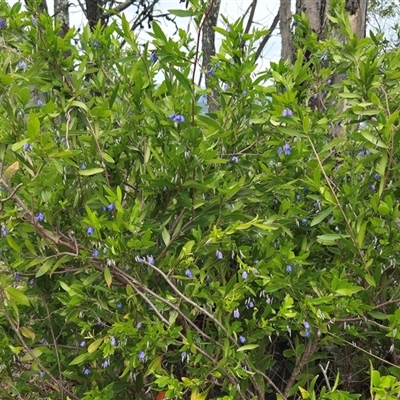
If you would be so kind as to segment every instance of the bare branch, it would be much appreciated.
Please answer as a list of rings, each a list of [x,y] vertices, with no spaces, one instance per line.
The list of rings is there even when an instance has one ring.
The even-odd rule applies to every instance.
[[[117,13],[119,13],[123,11],[133,4],[136,1],[134,0],[126,0],[126,1],[120,4],[111,10]]]
[[[0,296],[2,301],[2,309],[5,317],[24,348],[24,349],[35,361],[42,371],[46,373],[52,382],[60,389],[62,388],[63,392],[67,393],[69,397],[75,400],[79,400],[80,399],[64,386],[62,381],[58,380],[41,362],[40,360],[26,343],[21,333],[20,332],[19,328],[14,322],[9,314],[7,309],[4,304],[4,297],[2,292],[0,292]]]
[[[249,33],[251,26],[252,25],[254,21],[254,17],[257,5],[257,0],[253,0],[253,1],[246,12],[245,15],[247,14],[250,9],[250,13],[245,30],[245,34]]]
[[[268,31],[269,31],[268,35],[265,36],[261,42],[256,52],[255,61],[259,58],[262,52],[268,41],[271,36],[272,33],[276,28],[278,24],[280,18],[280,14],[279,11],[278,11]]]

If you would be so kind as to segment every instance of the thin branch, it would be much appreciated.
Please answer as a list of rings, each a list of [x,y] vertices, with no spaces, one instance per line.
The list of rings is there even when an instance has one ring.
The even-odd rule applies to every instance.
[[[328,361],[325,370],[322,365],[323,364],[319,364],[319,368],[320,367],[326,383],[328,390],[330,391],[332,390],[331,387],[327,374],[328,369],[329,367],[330,361]]]
[[[244,33],[246,34],[249,33],[252,23],[253,25],[254,17],[257,5],[257,0],[253,0],[249,7],[246,11],[244,15],[245,17],[249,11],[250,9],[250,13]]]
[[[134,0],[128,0],[120,4],[107,12],[112,12],[119,13],[123,11],[133,4],[136,1]]]
[[[47,374],[52,382],[60,389],[62,388],[64,392],[68,394],[69,397],[75,400],[80,400],[77,396],[65,387],[62,382],[52,375],[52,373],[44,366],[25,341],[18,328],[15,324],[10,316],[6,307],[5,307],[3,294],[4,293],[0,292],[0,296],[2,301],[2,306],[3,312],[8,322],[24,348],[24,349],[36,362],[43,372]]]
[[[136,285],[140,282],[136,282],[133,278],[117,267],[113,266],[113,270],[117,270],[117,272],[124,280],[124,282],[129,284],[135,291],[153,310],[160,319],[162,321],[168,326],[171,326],[171,323],[162,315],[154,304],[142,293],[140,289],[144,289],[144,285],[138,286]],[[213,364],[217,365],[219,361],[212,357],[206,352],[195,344],[193,344],[197,351],[210,360]],[[230,375],[227,371],[221,368],[231,383],[232,385],[236,386],[237,382],[236,382],[234,377]],[[187,338],[180,331],[179,336],[185,341],[187,341]],[[243,394],[239,392],[240,397],[242,400],[246,400]],[[102,267],[95,265],[95,268],[101,271],[103,270]]]
[[[315,337],[314,340],[308,342],[305,350],[300,360],[296,365],[287,383],[283,393],[286,399],[288,395],[295,382],[298,375],[300,374],[304,367],[308,362],[310,358],[314,353],[316,349],[318,344],[318,341]]]
[[[262,52],[268,41],[271,36],[272,33],[276,28],[278,24],[280,18],[280,14],[278,9],[278,12],[275,17],[268,31],[269,31],[268,35],[265,36],[261,42],[256,52],[255,59],[256,62],[258,58],[259,58]]]
[[[340,203],[331,181],[323,167],[321,160],[312,140],[308,134],[307,138],[312,148],[314,154],[318,163],[320,169],[325,179],[331,193],[335,200],[336,205],[339,209],[341,213],[346,225],[354,246],[357,250],[363,265],[365,266],[366,262],[362,251],[358,243],[356,238],[349,220],[341,204]]]
[[[0,200],[1,205],[0,209],[0,213],[3,210],[4,204],[7,201],[11,199],[15,195],[17,191],[17,190],[24,184],[20,183],[12,190],[11,194],[4,199]]]
[[[59,374],[59,379],[62,383],[62,376],[63,378],[62,371],[60,357],[59,357],[57,341],[54,332],[53,327],[51,322],[50,313],[47,302],[46,302],[44,298],[42,296],[42,300],[44,305],[46,309],[47,317],[49,323],[49,327],[52,338],[54,345],[54,349],[57,361],[57,363]],[[60,387],[60,392],[61,400],[65,399],[64,398],[64,393],[63,386]]]
[[[142,11],[136,20],[137,21],[134,21],[131,27],[131,28],[133,31],[137,29],[148,16],[151,12],[152,13],[154,8],[159,1],[160,0],[155,0],[145,8]]]
[[[37,229],[40,236],[49,240],[57,246],[63,246],[71,250],[74,253],[70,253],[70,255],[77,256],[79,252],[79,250],[77,246],[59,239],[51,233],[44,229],[44,228],[36,219],[34,214],[29,209],[21,199],[15,192],[8,184],[4,178],[0,178],[0,183],[5,189],[8,193],[12,194],[11,198],[16,202],[29,217],[28,222]]]
[[[199,306],[199,305],[190,299],[177,289],[177,288],[164,272],[162,271],[154,265],[149,263],[145,259],[141,262],[154,270],[160,274],[168,284],[174,292],[186,302],[190,304],[195,308],[212,320],[224,333],[236,348],[240,347],[239,346],[235,339],[231,336],[225,327],[211,314],[204,308]],[[279,390],[279,389],[269,377],[257,369],[256,368],[256,372],[262,375],[276,392],[286,399],[287,396]],[[258,392],[261,393],[261,391],[257,382],[253,377],[249,377]],[[246,359],[245,362],[246,366],[250,369],[250,365],[248,363]]]
[[[169,307],[174,310],[185,319],[186,322],[194,329],[204,338],[211,341],[212,339],[211,337],[206,334],[197,326],[180,310],[178,306],[175,305],[169,301],[164,297],[161,296],[157,294],[146,286],[142,284],[141,289],[143,290],[149,294],[165,304]],[[113,266],[113,270],[115,270],[117,274],[118,274],[124,278],[128,276],[125,272],[118,267],[117,266]]]

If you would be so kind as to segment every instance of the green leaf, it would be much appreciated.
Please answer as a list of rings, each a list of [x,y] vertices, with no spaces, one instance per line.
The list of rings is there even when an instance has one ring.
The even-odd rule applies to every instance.
[[[357,236],[357,242],[360,247],[362,247],[364,242],[364,238],[365,236],[366,230],[368,223],[368,221],[366,221],[362,224]]]
[[[89,111],[87,107],[83,102],[75,100],[73,100],[72,102],[71,100],[70,106],[77,107],[82,109],[87,112],[88,111]]]
[[[125,34],[125,35],[129,37],[131,33],[131,28],[129,23],[124,13],[122,13],[122,25],[123,31]]]
[[[369,315],[373,318],[381,320],[386,320],[390,317],[389,316],[379,311],[369,311],[368,314]]]
[[[40,267],[35,276],[37,278],[43,275],[51,268],[55,261],[55,259],[54,258],[50,258],[46,260],[44,264]]]
[[[252,350],[259,347],[259,344],[249,344],[242,346],[237,349],[236,351],[239,352],[243,352],[248,350]]]
[[[20,246],[16,243],[12,237],[8,235],[6,238],[7,242],[11,248],[15,250],[18,254],[19,252],[20,254],[21,250]]]
[[[284,127],[279,127],[279,130],[283,133],[289,136],[294,137],[306,137],[304,134],[297,130],[292,128]]]
[[[210,131],[216,131],[221,131],[222,133],[223,129],[222,126],[216,120],[205,115],[197,115],[196,118],[201,124],[202,125],[210,128],[211,127],[215,129]]]
[[[167,229],[165,227],[162,233],[162,238],[164,242],[165,246],[168,246],[170,242],[170,235]]]
[[[113,105],[115,101],[119,91],[120,83],[118,80],[113,91],[110,97],[109,102],[109,109],[111,110]]]
[[[25,139],[20,141],[16,143],[15,143],[11,146],[11,150],[15,152],[22,148],[27,142],[28,144],[28,139]]]
[[[79,169],[79,174],[83,176],[89,176],[104,172],[104,168],[90,168],[92,169],[80,170]]]
[[[163,357],[161,356],[156,356],[151,362],[144,376],[152,375],[154,372],[158,371],[161,365]]]
[[[80,154],[82,152],[79,150],[66,150],[59,152],[50,154],[50,157],[55,158],[71,158],[75,156]]]
[[[186,256],[190,254],[191,254],[192,249],[195,243],[195,241],[194,240],[190,240],[184,245],[181,251],[181,256]]]
[[[330,207],[329,208],[322,211],[314,218],[310,224],[311,227],[316,225],[323,221],[326,217],[330,215],[335,208],[334,206]]]
[[[190,400],[206,400],[207,398],[208,391],[201,393],[199,393],[198,388],[194,387],[191,394]]]
[[[26,327],[21,327],[20,330],[21,334],[25,337],[30,339],[33,340],[35,339],[35,333],[33,331]]]
[[[104,275],[107,286],[110,287],[112,283],[112,276],[110,270],[108,266],[107,265],[104,269]]]
[[[6,287],[5,290],[11,299],[12,298],[17,303],[22,305],[29,306],[30,306],[30,302],[27,296],[19,290],[17,288],[11,287]]]
[[[29,117],[27,125],[27,129],[28,135],[29,137],[34,138],[39,134],[40,130],[40,122],[38,118],[37,118],[35,114],[30,114]]]
[[[188,78],[187,78],[180,72],[176,69],[172,67],[171,66],[171,71],[184,88],[186,89],[188,93],[192,93],[193,91],[192,85],[191,84]]]
[[[369,285],[373,286],[371,287],[376,287],[376,283],[374,278],[370,275],[369,274],[365,274],[365,279]]]
[[[44,353],[38,348],[34,348],[32,349],[31,350],[32,354],[37,358],[41,356]],[[21,359],[22,362],[28,362],[34,359],[33,358],[31,355],[31,354],[27,353]]]
[[[69,365],[77,365],[82,363],[91,355],[88,353],[83,353],[76,357],[71,361]]]
[[[375,370],[372,370],[372,365],[371,368],[371,380],[372,386],[377,387],[379,387],[380,378],[380,374],[379,371]]]
[[[336,289],[335,293],[346,296],[350,296],[360,291],[364,290],[364,288],[359,286],[353,286],[349,287],[341,288]]]
[[[114,163],[115,162],[114,160],[111,156],[104,152],[101,152],[102,157],[104,160],[105,161],[110,163]]]
[[[62,281],[59,281],[60,285],[70,296],[74,296],[76,294],[75,291],[70,288],[67,284]]]
[[[152,26],[154,34],[155,37],[161,40],[165,43],[166,41],[167,43],[167,39],[166,37],[163,30],[156,21],[153,21]]]
[[[377,172],[382,176],[384,176],[386,171],[386,169],[388,162],[388,155],[386,151],[382,151],[381,154],[381,159],[377,168]]]
[[[343,93],[338,93],[339,96],[345,99],[356,99],[361,97],[361,95],[357,93],[349,92],[345,92]]]
[[[102,338],[96,340],[88,346],[88,353],[94,353],[99,347],[103,342],[105,340]]]
[[[179,17],[191,17],[195,16],[200,13],[198,13],[191,9],[186,10],[176,9],[169,9],[168,11],[170,14],[175,15]]]
[[[349,237],[349,235],[339,234],[324,234],[326,235],[321,235],[317,236],[317,241],[322,244],[334,244],[336,240]]]
[[[27,87],[23,87],[25,88],[22,88],[19,94],[20,99],[24,106],[25,106],[29,103],[30,97],[30,93],[28,88]]]
[[[388,149],[388,147],[382,140],[375,136],[371,133],[367,131],[363,130],[362,132],[361,130],[361,135],[372,144],[381,148]]]

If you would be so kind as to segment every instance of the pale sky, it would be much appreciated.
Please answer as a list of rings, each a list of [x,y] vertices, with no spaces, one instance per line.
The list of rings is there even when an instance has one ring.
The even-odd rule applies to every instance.
[[[268,29],[278,11],[280,0],[259,0],[256,11],[255,24],[258,28]],[[281,44],[278,26],[269,40],[258,62],[258,69],[263,69],[268,67],[270,61],[275,61],[279,60],[281,48]],[[221,7],[221,14],[228,18],[229,21],[233,22],[242,16],[253,0],[222,0]],[[77,0],[70,0],[70,24],[78,27],[83,26],[86,21]],[[184,9],[186,5],[178,0],[160,0],[156,9],[161,13],[165,13],[170,9]],[[375,28],[379,27],[384,30],[388,37],[393,36],[394,32],[391,28],[398,19],[388,18],[384,20],[380,19],[372,22]],[[177,16],[175,20],[179,28],[191,31],[192,37],[196,37],[196,27],[190,18],[179,18]],[[159,22],[168,36],[172,37],[175,31],[174,25],[162,18]],[[136,15],[135,12],[136,8],[132,6],[124,11],[128,21],[133,20]],[[144,41],[153,39],[145,33],[148,31],[146,23],[144,28],[139,35],[139,39]],[[47,0],[50,15],[53,15],[53,0]],[[217,51],[221,43],[221,38],[217,33],[216,38],[216,43]],[[24,0],[9,0],[10,5]],[[219,26],[224,27],[224,23],[220,20]],[[292,0],[292,9],[295,5],[295,1]],[[122,2],[124,0],[119,0],[118,3]],[[84,4],[84,0],[79,1]]]
[[[258,28],[269,28],[279,8],[279,0],[259,0],[256,12],[255,22]],[[221,12],[229,21],[233,22],[242,16],[252,2],[251,0],[222,0],[221,7]],[[259,66],[265,68],[271,60],[276,61],[279,59],[281,45],[279,35],[279,29],[276,29],[265,48],[261,57],[258,62]],[[85,24],[86,20],[76,0],[72,0],[70,10],[70,24],[79,27]],[[185,3],[179,3],[179,0],[162,0],[158,3],[157,8],[161,13],[165,13],[170,9],[185,9]],[[196,35],[196,28],[190,18],[179,18],[177,16],[175,20],[179,28],[191,31],[192,35]],[[174,25],[164,19],[159,21],[165,30],[166,36],[172,36],[175,31]],[[133,20],[136,15],[134,6],[124,11],[128,21]],[[143,41],[152,39],[144,32],[148,31],[146,23],[145,27],[138,37]],[[53,15],[53,0],[47,0],[50,15]],[[216,48],[220,47],[221,39],[217,34],[216,41]],[[19,0],[9,0],[10,5],[15,3]],[[220,21],[219,26],[224,27],[224,24]]]

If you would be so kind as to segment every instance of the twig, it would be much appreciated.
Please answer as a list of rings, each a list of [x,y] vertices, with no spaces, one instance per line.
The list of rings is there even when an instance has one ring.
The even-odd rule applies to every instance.
[[[363,254],[355,236],[353,230],[345,212],[341,204],[340,203],[336,193],[331,182],[331,181],[323,167],[321,160],[312,140],[307,133],[307,138],[312,148],[314,154],[318,163],[320,169],[324,177],[332,195],[334,197],[336,205],[339,209],[341,213],[346,225],[354,246],[356,248],[359,255],[364,266],[367,265]]]
[[[260,56],[272,33],[275,29],[276,28],[280,18],[280,13],[278,9],[278,12],[275,17],[270,27],[268,35],[265,36],[259,46],[256,52],[255,57],[255,63],[257,60]]]
[[[287,383],[283,393],[286,399],[290,391],[294,384],[297,377],[301,372],[306,364],[308,363],[309,359],[314,353],[317,347],[318,341],[315,337],[314,340],[308,342],[305,350],[300,360],[296,365]]]
[[[116,12],[114,13],[119,13],[125,10],[126,9],[136,1],[134,0],[128,0],[118,5],[112,9],[111,9],[106,13]]]
[[[0,209],[0,213],[3,209],[4,205],[4,203],[12,198],[20,187],[22,186],[22,183],[20,183],[12,190],[11,194],[4,199],[0,200],[1,205]]]
[[[97,150],[102,162],[102,166],[104,166],[104,173],[107,186],[109,188],[111,187],[107,170],[103,155],[102,154],[101,148],[98,141],[95,130],[93,128],[89,120],[87,115],[82,112],[86,120],[89,127],[89,129],[94,139]]]
[[[3,293],[4,292],[0,291],[0,295],[2,302],[2,308],[5,316],[8,322],[18,338],[25,350],[36,362],[43,372],[47,374],[52,382],[60,389],[62,388],[64,392],[68,394],[68,396],[75,400],[79,400],[80,399],[76,396],[64,386],[62,382],[61,382],[55,377],[52,374],[41,362],[38,358],[26,343],[20,332],[18,328],[13,321],[8,312],[5,306],[4,301]]]
[[[153,269],[161,275],[176,294],[180,297],[186,302],[190,304],[195,308],[212,320],[224,333],[236,348],[240,347],[239,346],[235,339],[231,336],[224,326],[211,314],[204,308],[199,306],[199,305],[190,299],[177,289],[177,288],[164,272],[162,271],[154,265],[149,263],[145,260],[143,260],[142,263]],[[279,395],[280,394],[285,400],[287,396],[280,391],[279,389],[269,377],[257,369],[256,372],[261,374],[267,381],[276,391]],[[261,393],[261,391],[257,382],[253,377],[249,377],[258,392]],[[251,369],[247,361],[244,361],[247,367]]]
[[[12,196],[10,196],[22,209],[29,217],[29,223],[35,227],[42,238],[48,239],[54,244],[58,246],[64,246],[74,252],[70,254],[76,257],[79,253],[79,249],[77,246],[59,239],[52,234],[45,230],[43,226],[36,220],[34,215],[28,208],[18,195],[16,194],[16,190],[13,190],[8,184],[4,178],[0,177],[0,183],[6,190]]]
[[[246,16],[249,11],[250,11],[249,20],[248,18],[247,24],[245,29],[244,34],[248,34],[253,23],[255,11],[257,6],[257,1],[259,0],[253,0],[253,1],[245,12],[243,16],[243,18]],[[242,49],[242,53],[244,48],[245,42],[245,40],[242,40],[239,47]]]
[[[51,322],[49,309],[47,303],[43,297],[42,296],[42,300],[47,312],[47,318],[49,322],[49,327],[54,345],[54,349],[57,361],[57,363],[59,374],[59,379],[62,383],[62,373],[60,357],[59,356],[57,342]],[[63,386],[60,387],[60,392],[61,400],[65,399],[64,398],[64,393]]]
[[[185,319],[186,322],[194,329],[204,338],[211,341],[212,339],[211,337],[206,334],[188,318],[186,316],[179,308],[169,301],[164,297],[160,296],[144,285],[140,287],[146,292],[150,294],[157,299],[167,305],[174,310]],[[132,278],[117,266],[113,266],[113,270],[115,270],[117,274],[121,276],[126,280],[127,276],[128,277]]]
[[[324,377],[328,390],[330,391],[332,390],[331,387],[327,374],[327,371],[329,367],[330,361],[328,361],[325,370],[322,365],[323,364],[319,364],[319,368],[320,367]]]
[[[160,319],[162,321],[168,326],[171,326],[171,323],[161,314],[157,308],[148,298],[148,297],[143,294],[140,289],[144,289],[143,285],[139,288],[137,284],[133,278],[117,267],[113,267],[113,269],[117,269],[119,275],[124,278],[125,283],[128,283],[135,291],[153,310]],[[210,356],[210,355],[195,344],[193,344],[197,351],[203,355],[211,361],[215,365],[219,364],[217,360]],[[222,368],[221,369],[225,374],[227,378],[228,378],[232,385],[236,386],[237,382],[235,381],[234,377],[230,375],[227,371]],[[179,335],[183,340],[187,341],[187,339],[180,331]],[[239,392],[240,397],[242,400],[246,400],[243,394]],[[102,267],[95,265],[95,268],[102,271]]]

